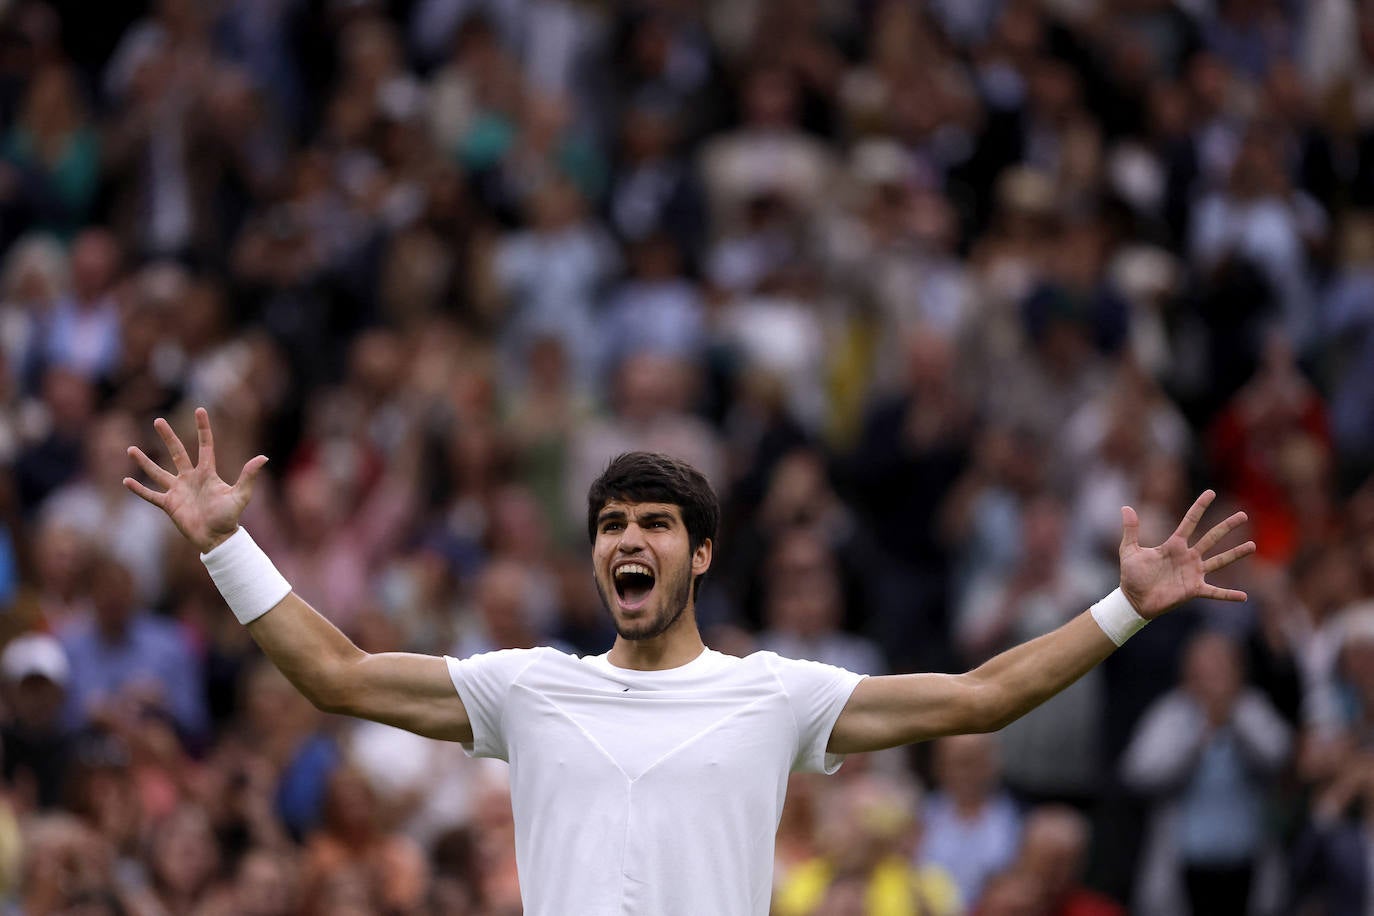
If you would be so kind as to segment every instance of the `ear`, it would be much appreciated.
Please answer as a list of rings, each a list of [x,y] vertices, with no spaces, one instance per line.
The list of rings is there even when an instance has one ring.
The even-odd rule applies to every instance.
[[[711,564],[713,547],[711,539],[707,538],[696,548],[692,556],[691,568],[694,577],[704,574],[709,568]]]

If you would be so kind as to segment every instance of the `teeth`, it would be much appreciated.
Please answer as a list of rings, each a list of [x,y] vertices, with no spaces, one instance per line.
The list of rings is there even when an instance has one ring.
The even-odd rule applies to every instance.
[[[616,577],[629,574],[636,574],[648,576],[652,575],[651,571],[644,565],[636,563],[628,563],[618,567],[615,571]]]

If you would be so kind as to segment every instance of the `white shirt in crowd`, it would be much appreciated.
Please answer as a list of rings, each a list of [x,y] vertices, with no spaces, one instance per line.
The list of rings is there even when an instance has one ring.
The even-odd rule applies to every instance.
[[[613,667],[605,655],[583,658],[544,648],[493,652],[461,660],[447,658],[450,674],[472,722],[474,739],[467,752],[509,761],[518,866],[526,916],[765,916],[769,912],[775,837],[790,771],[835,772],[843,759],[825,751],[834,724],[861,676],[836,667],[759,652],[741,660],[708,649],[687,665],[668,670],[638,671]]]

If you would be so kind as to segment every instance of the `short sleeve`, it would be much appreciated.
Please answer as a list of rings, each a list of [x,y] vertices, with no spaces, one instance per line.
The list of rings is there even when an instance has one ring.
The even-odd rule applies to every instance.
[[[511,688],[519,678],[539,657],[540,649],[508,649],[479,654],[461,660],[445,656],[450,676],[462,702],[472,727],[473,741],[461,745],[470,756],[489,757],[506,760],[508,756],[504,726],[504,714]]]
[[[844,755],[828,754],[826,748],[834,725],[856,686],[865,676],[838,667],[817,662],[788,659],[768,653],[772,656],[767,662],[785,691],[796,722],[798,733],[797,747],[792,764],[793,771],[831,773],[839,769]]]

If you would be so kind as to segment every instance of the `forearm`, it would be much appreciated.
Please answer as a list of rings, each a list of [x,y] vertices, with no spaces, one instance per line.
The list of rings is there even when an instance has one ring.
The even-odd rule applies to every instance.
[[[270,660],[304,696],[321,709],[338,712],[347,702],[347,673],[350,667],[362,661],[366,656],[348,637],[292,591],[270,611],[247,625],[248,631]]]
[[[1054,631],[1000,653],[966,675],[984,697],[982,713],[989,719],[986,730],[997,730],[1024,715],[1076,681],[1105,659],[1117,647],[1089,613],[1085,611]]]
[[[858,685],[833,729],[828,748],[832,753],[853,753],[899,746],[947,735],[996,731],[1062,690],[1108,656],[1116,645],[1087,611],[1051,633],[1014,647],[964,675],[920,674],[868,678]]]

